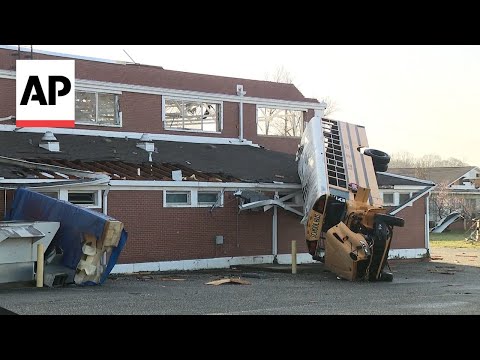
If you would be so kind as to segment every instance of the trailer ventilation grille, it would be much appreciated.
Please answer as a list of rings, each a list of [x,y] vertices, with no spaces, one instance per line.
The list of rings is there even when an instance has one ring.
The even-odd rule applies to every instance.
[[[327,119],[322,119],[322,125],[324,137],[326,163],[329,182],[330,185],[338,186],[343,188],[347,188],[347,184],[344,159],[338,124],[336,121]]]

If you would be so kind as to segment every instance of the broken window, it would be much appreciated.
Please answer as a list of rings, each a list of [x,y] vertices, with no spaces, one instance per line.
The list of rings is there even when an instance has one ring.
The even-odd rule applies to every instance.
[[[76,91],[75,108],[75,119],[77,124],[88,124],[99,125],[116,126],[120,125],[120,121],[118,101],[118,95],[114,94],[80,91]]]
[[[215,204],[219,205],[221,204],[217,204],[219,197],[220,193],[218,192],[198,192],[198,204],[199,206],[206,205],[215,205]]]
[[[274,108],[257,107],[257,134],[260,135],[276,136],[299,137],[302,135],[303,127],[303,111]]]
[[[180,99],[165,99],[164,116],[163,116],[165,129],[177,130],[187,130],[203,132],[221,132],[221,104],[208,102],[184,100]]]

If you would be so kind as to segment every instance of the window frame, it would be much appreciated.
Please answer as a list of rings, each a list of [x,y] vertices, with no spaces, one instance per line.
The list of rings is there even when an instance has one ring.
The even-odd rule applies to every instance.
[[[411,199],[412,195],[412,193],[410,192],[398,192],[398,205],[405,203]],[[401,199],[402,195],[404,196],[408,196],[408,199],[407,199],[403,201]]]
[[[383,192],[382,195],[382,202],[384,206],[395,206],[395,193],[393,192]],[[385,196],[386,195],[391,195],[392,197],[392,201],[387,203],[384,198]]]
[[[224,114],[224,110],[223,101],[217,100],[212,101],[200,98],[196,98],[184,97],[181,96],[177,97],[171,96],[167,96],[161,95],[162,107],[162,120],[163,130],[168,131],[176,131],[194,133],[220,134],[222,134],[224,127],[223,118]],[[190,101],[194,102],[215,104],[219,105],[220,115],[219,123],[220,129],[217,131],[209,131],[190,129],[168,128],[166,126],[166,100],[181,101]]]
[[[224,192],[219,189],[208,189],[204,188],[200,189],[194,189],[183,188],[179,189],[163,189],[163,207],[166,208],[210,208],[215,205],[215,207],[224,207]],[[166,198],[168,193],[187,193],[189,200],[189,204],[182,203],[180,204],[167,203]],[[220,200],[215,203],[198,203],[198,193],[217,193]]]
[[[192,207],[192,195],[191,191],[187,190],[164,190],[163,193],[163,206],[166,207]],[[186,194],[187,194],[187,203],[167,203],[167,193]]]
[[[102,208],[102,197],[101,190],[77,190],[73,189],[65,192],[63,195],[61,191],[60,190],[59,198],[60,200],[64,200],[70,202],[69,199],[69,194],[74,193],[92,193],[94,197],[94,203],[92,204],[79,204],[71,203],[79,206],[89,208]]]
[[[297,139],[301,139],[302,136],[305,129],[305,117],[307,110],[305,109],[285,107],[268,105],[256,104],[255,115],[256,119],[255,123],[256,131],[256,135],[258,136],[276,138]],[[259,108],[273,109],[284,110],[297,111],[301,113],[302,117],[300,135],[296,136],[280,135],[270,135],[262,134],[258,133],[258,124],[259,118],[258,114],[259,112]]]
[[[86,89],[78,88],[78,86],[75,90],[75,101],[77,98],[77,92],[91,93],[95,94],[95,104],[96,120],[94,123],[90,122],[77,121],[75,117],[75,124],[82,125],[94,126],[109,127],[121,128],[123,125],[122,112],[120,109],[120,98],[121,92]],[[114,95],[115,97],[115,114],[119,124],[114,124],[98,123],[98,107],[99,109],[98,98],[99,94]]]
[[[223,195],[221,191],[213,190],[197,190],[197,207],[211,207],[215,205],[217,207],[223,207]],[[217,200],[215,203],[211,202],[207,203],[198,201],[198,195],[204,193],[215,193],[217,196]]]

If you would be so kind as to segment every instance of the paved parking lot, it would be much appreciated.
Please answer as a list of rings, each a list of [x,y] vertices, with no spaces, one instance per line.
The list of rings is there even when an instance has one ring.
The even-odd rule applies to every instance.
[[[349,282],[337,279],[335,275],[324,270],[321,264],[300,267],[298,275],[293,275],[282,269],[247,268],[217,271],[204,271],[184,273],[152,274],[137,276],[125,276],[109,279],[103,286],[85,287],[69,286],[65,288],[20,288],[0,289],[0,307],[21,314],[220,314],[381,314],[480,314],[480,251],[467,249],[435,249],[432,255],[440,259],[428,262],[391,262],[395,277],[392,283]],[[252,285],[223,285],[217,286],[205,285],[206,282],[228,276],[241,276]]]

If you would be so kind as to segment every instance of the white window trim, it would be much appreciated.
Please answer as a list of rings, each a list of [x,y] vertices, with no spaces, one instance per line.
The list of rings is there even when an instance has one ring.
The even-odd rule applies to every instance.
[[[85,89],[76,87],[75,92],[79,91],[84,92],[91,93],[95,93],[96,103],[96,116],[98,119],[98,93],[117,95],[117,101],[121,100],[120,99],[121,91],[105,91],[100,89],[96,90],[87,88]],[[82,125],[103,127],[116,128],[122,128],[123,122],[122,111],[118,110],[118,118],[119,124],[99,124],[98,122],[94,123],[88,122],[78,122],[75,118],[75,124]]]
[[[396,206],[400,205],[400,194],[408,194],[411,199],[414,192],[408,191],[395,191],[389,190],[391,191],[381,191],[382,201],[383,202],[383,195],[386,194],[392,194],[393,196],[393,203],[383,203],[383,205],[386,206]],[[409,204],[406,206],[411,206],[414,204]]]
[[[255,113],[255,119],[256,117],[255,126],[255,132],[257,136],[259,136],[269,138],[292,139],[300,139],[303,135],[305,128],[305,122],[304,113],[308,111],[304,109],[300,109],[278,106],[272,106],[268,105],[256,104]],[[297,136],[273,135],[269,135],[259,134],[258,131],[258,110],[259,106],[261,109],[262,107],[267,108],[283,110],[299,111],[302,112],[302,124],[301,135]]]
[[[174,190],[163,190],[163,207],[166,208],[209,208],[215,205],[213,204],[198,204],[198,192],[206,192],[211,193],[215,192],[219,193],[220,201],[214,207],[224,207],[224,192],[220,190],[200,189],[176,189]],[[167,192],[173,193],[177,192],[178,193],[188,193],[190,200],[190,204],[167,204],[166,198]]]
[[[194,133],[218,134],[222,134],[224,128],[223,117],[224,116],[223,101],[216,101],[208,100],[200,98],[196,98],[180,96],[176,97],[170,96],[161,96],[162,106],[162,119],[163,129],[166,131],[176,131]],[[179,100],[199,102],[212,103],[220,105],[220,131],[208,131],[188,129],[166,128],[165,123],[166,119],[165,118],[165,99],[172,100]]]
[[[163,191],[163,207],[172,207],[174,208],[179,207],[183,207],[188,208],[192,207],[193,199],[192,192],[188,190],[167,190]],[[167,193],[167,192],[172,193],[185,193],[187,194],[187,198],[188,200],[189,198],[190,202],[189,204],[175,203],[167,203],[166,197]]]
[[[59,189],[58,195],[58,199],[61,200],[69,202],[68,201],[68,193],[94,193],[95,202],[96,203],[92,205],[86,204],[75,204],[82,207],[91,208],[96,208],[94,209],[102,208],[102,195],[101,190],[87,190],[81,189],[83,190],[71,189]]]
[[[224,203],[224,198],[223,193],[222,191],[212,190],[197,190],[197,207],[211,207],[215,205],[215,207],[223,207]],[[214,204],[215,203],[204,203],[200,204],[198,201],[198,193],[217,193],[220,201],[216,200],[218,201]]]

